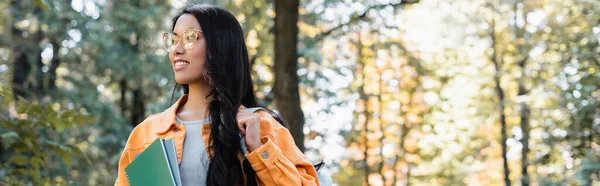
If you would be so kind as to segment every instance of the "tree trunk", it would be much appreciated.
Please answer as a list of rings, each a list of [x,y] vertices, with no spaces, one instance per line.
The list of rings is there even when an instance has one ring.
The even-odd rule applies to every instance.
[[[29,61],[27,55],[28,51],[28,47],[23,43],[16,43],[12,45],[15,58],[13,65],[13,69],[12,80],[11,82],[13,94],[15,98],[21,97],[28,98],[28,77],[32,68],[32,65]],[[21,30],[16,28],[15,24],[11,24],[11,32],[13,40],[24,41]],[[11,2],[11,6],[10,10],[16,10],[20,9],[20,3],[16,1]],[[17,13],[16,11],[11,13]]]
[[[34,74],[35,80],[31,82],[33,94],[34,94],[36,98],[41,96],[46,95],[47,92],[45,80],[45,73],[41,70],[44,66],[41,55],[42,49],[38,47],[37,48],[37,49],[31,52],[37,54],[35,57],[35,63],[34,68],[31,72],[35,73]],[[39,31],[36,37],[40,41],[42,40],[43,36]],[[40,42],[35,42],[38,43]]]
[[[43,64],[41,60],[41,50],[38,45],[44,38],[43,32],[39,31],[34,34],[29,38],[24,38],[21,30],[15,27],[15,24],[11,24],[11,35],[14,41],[21,41],[13,44],[13,50],[16,57],[13,63],[13,74],[12,81],[13,95],[16,97],[20,96],[26,98],[28,98],[33,95],[44,95],[43,78],[43,74],[41,70]],[[11,6],[10,10],[17,10],[21,9],[20,2],[14,1],[9,5]],[[34,16],[38,16],[41,10],[38,6],[31,11]],[[28,79],[32,72],[37,74],[33,74],[35,81],[29,81]],[[13,15],[19,12],[11,12]],[[34,59],[34,61],[30,61],[30,59]]]
[[[364,144],[364,155],[363,159],[364,169],[364,184],[362,185],[369,186],[369,175],[370,173],[368,161],[367,161],[369,156],[368,152],[369,148],[368,141],[369,143],[368,135],[370,131],[369,132],[368,125],[369,119],[370,119],[367,105],[368,101],[368,98],[363,100],[365,107],[365,109],[363,113],[365,117],[364,130],[363,136]],[[368,96],[364,96],[363,98],[364,98]]]
[[[411,185],[410,181],[411,171],[410,163],[407,163],[407,167],[406,180],[406,186],[410,186]]]
[[[51,40],[51,44],[53,48],[53,57],[51,61],[51,64],[49,68],[48,75],[48,83],[47,87],[50,92],[56,88],[56,79],[57,79],[56,75],[56,71],[58,67],[60,64],[59,56],[60,45],[59,45],[57,40],[53,38]]]
[[[369,166],[367,160],[369,156],[368,152],[369,148],[368,142],[369,140],[367,137],[370,131],[369,130],[368,125],[370,118],[370,114],[368,110],[368,106],[369,96],[365,91],[364,87],[366,78],[366,73],[364,69],[365,67],[365,63],[363,60],[364,56],[363,55],[363,47],[361,36],[359,33],[358,38],[358,44],[357,42],[358,53],[357,57],[358,61],[358,67],[356,72],[356,76],[359,81],[360,79],[360,85],[357,91],[359,95],[359,99],[363,102],[364,110],[357,116],[357,121],[361,114],[365,117],[364,124],[364,129],[360,133],[363,141],[364,147],[362,163],[364,171],[364,178],[363,185],[369,186],[369,182],[368,177],[370,173]]]
[[[135,127],[137,125],[141,122],[142,122],[145,116],[145,106],[143,96],[143,92],[141,87],[139,87],[132,92],[133,94],[131,110],[131,115],[130,119],[131,119],[130,123]]]
[[[126,102],[127,84],[127,80],[124,78],[119,81],[120,93],[120,106],[121,112],[124,117],[126,117],[127,106]]]
[[[14,62],[13,63],[13,75],[11,85],[12,83],[13,94],[15,98],[19,97],[23,97],[26,98],[27,96],[27,78],[29,75],[31,69],[31,65],[28,60],[27,58],[27,54],[23,51],[21,51],[25,49],[21,49],[19,50],[16,49],[14,50],[17,55]]]
[[[387,178],[386,180],[384,173],[382,171],[385,164],[385,158],[383,154],[385,134],[385,129],[384,131],[385,126],[383,122],[383,113],[384,109],[382,97],[383,91],[384,90],[383,85],[385,83],[382,77],[382,69],[378,68],[379,80],[379,93],[377,96],[379,108],[378,112],[379,112],[379,131],[382,135],[379,140],[380,142],[380,150],[379,155],[380,153],[381,160],[379,163],[378,172],[382,178],[383,185],[386,185]]]
[[[367,160],[369,156],[368,152],[369,148],[368,142],[369,140],[367,137],[370,131],[369,130],[368,125],[370,118],[368,107],[369,95],[365,91],[364,87],[366,78],[365,79],[366,74],[364,69],[365,67],[365,63],[363,60],[363,47],[361,36],[359,33],[358,38],[358,54],[357,58],[359,61],[359,67],[357,71],[360,75],[359,76],[361,79],[361,83],[358,89],[359,96],[363,103],[364,107],[363,114],[365,118],[364,125],[364,129],[362,132],[363,141],[364,145],[363,159],[364,171],[364,180],[363,185],[369,186],[369,182],[368,177],[370,173],[368,162]]]
[[[409,125],[408,112],[401,112],[403,119],[403,121],[402,128],[400,132],[400,137],[399,148],[400,152],[396,153],[396,155],[395,160],[393,164],[395,170],[397,169],[395,169],[400,161],[398,160],[402,157],[401,156],[406,154],[405,143],[406,137],[411,129],[412,124]],[[416,87],[412,89],[411,88],[409,95],[409,102],[405,105],[412,106],[413,98],[416,91]],[[411,163],[405,162],[407,166],[406,180],[406,184],[407,186],[409,182],[408,180],[410,176],[410,164]],[[395,174],[394,177],[392,184],[396,184],[397,180],[397,176]],[[416,80],[418,85],[421,82],[418,77]]]
[[[526,101],[523,101],[520,105],[520,125],[522,136],[520,141],[522,145],[521,170],[521,184],[524,186],[529,186],[530,180],[527,169],[528,165],[529,143],[529,136],[530,130],[529,121],[530,109]],[[521,75],[518,79],[518,96],[523,96],[527,95],[529,91],[525,87],[524,83],[526,75],[526,64],[528,60],[529,56],[529,52],[524,49],[523,45],[517,42],[519,54],[524,55],[518,63],[521,71]],[[525,40],[524,36],[525,30],[521,28],[516,24],[515,25],[515,37],[517,41],[522,39]],[[515,24],[518,18],[519,14],[517,14],[518,10],[518,4],[523,2],[517,1],[513,5]],[[523,16],[523,20],[527,23],[527,19],[524,7],[522,12],[521,10],[520,16]]]
[[[530,178],[529,177],[527,168],[529,163],[528,164],[529,145],[528,147],[529,141],[529,132],[530,128],[529,123],[529,119],[530,109],[526,103],[521,103],[520,119],[522,132],[522,136],[521,143],[523,147],[522,148],[521,169],[522,174],[521,181],[523,186],[528,186],[530,182]]]
[[[492,30],[491,35],[493,54],[492,52],[491,60],[495,68],[495,73],[494,80],[496,85],[495,87],[499,100],[499,111],[501,127],[501,139],[502,153],[504,173],[504,181],[506,186],[511,186],[510,176],[509,178],[510,172],[507,160],[507,143],[506,145],[507,137],[507,131],[506,133],[507,128],[505,112],[505,99],[504,92],[500,84],[500,79],[501,73],[497,55],[497,51],[495,47],[496,45],[495,26],[495,22],[496,21],[492,20],[491,28]]]
[[[274,86],[275,102],[276,108],[284,119],[286,120],[292,135],[296,144],[301,151],[305,151],[304,142],[304,135],[303,131],[304,119],[304,115],[300,103],[300,99],[298,87],[299,81],[297,74],[297,53],[298,29],[297,25],[298,19],[298,12],[299,0],[275,0],[275,10],[276,14],[275,21],[275,47],[274,70],[275,82]]]

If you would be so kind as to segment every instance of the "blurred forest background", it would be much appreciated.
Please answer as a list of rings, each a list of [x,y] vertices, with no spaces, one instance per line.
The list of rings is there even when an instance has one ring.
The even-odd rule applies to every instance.
[[[112,185],[116,178],[117,162],[129,133],[144,118],[167,108],[181,93],[172,96],[174,85],[173,74],[159,34],[169,31],[172,17],[186,5],[200,2],[220,6],[232,12],[242,24],[252,64],[257,94],[261,103],[280,112],[287,121],[298,145],[313,163],[325,160],[325,171],[340,185],[600,185],[600,0],[318,0],[310,1],[288,0],[208,0],[204,1],[160,0],[117,1],[113,0],[1,0],[0,5],[0,184],[63,185]]]

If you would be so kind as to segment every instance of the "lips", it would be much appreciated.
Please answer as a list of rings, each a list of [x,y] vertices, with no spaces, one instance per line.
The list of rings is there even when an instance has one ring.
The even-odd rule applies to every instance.
[[[174,69],[175,71],[179,71],[185,69],[190,63],[187,61],[179,59],[175,59],[177,60],[174,60]]]

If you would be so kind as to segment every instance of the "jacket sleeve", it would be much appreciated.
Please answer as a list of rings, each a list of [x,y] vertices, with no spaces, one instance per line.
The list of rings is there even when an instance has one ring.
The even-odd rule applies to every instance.
[[[125,150],[124,151],[121,156],[118,163],[118,176],[116,180],[114,185],[117,186],[127,186],[129,185],[124,169],[126,166],[130,164],[128,152],[129,151]]]
[[[123,152],[118,162],[118,176],[115,182],[114,186],[129,186],[128,179],[125,172],[125,168],[133,161],[132,157],[136,155],[142,151],[147,147],[147,143],[144,139],[152,140],[155,139],[154,133],[151,130],[151,123],[158,118],[159,115],[152,115],[144,120],[133,129],[130,134],[125,145]]]
[[[139,124],[133,129],[128,138],[122,154],[118,162],[118,176],[115,182],[115,186],[129,186],[129,182],[124,169],[131,163],[132,159],[132,154],[134,155],[138,153],[144,149],[144,144],[142,139],[149,137],[143,134],[149,132],[148,128],[150,117]]]
[[[264,145],[245,155],[254,170],[256,171],[257,180],[260,185],[319,185],[319,182],[316,170],[297,147],[289,131],[278,123],[268,114],[261,112],[261,139]]]

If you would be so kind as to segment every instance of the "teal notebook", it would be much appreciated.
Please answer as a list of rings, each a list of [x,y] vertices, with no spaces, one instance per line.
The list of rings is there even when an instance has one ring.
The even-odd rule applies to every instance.
[[[179,176],[179,172],[173,138],[166,141],[160,138],[158,138],[132,161],[125,169],[128,181],[131,186],[150,186],[154,185],[161,186],[173,186],[182,185]]]

